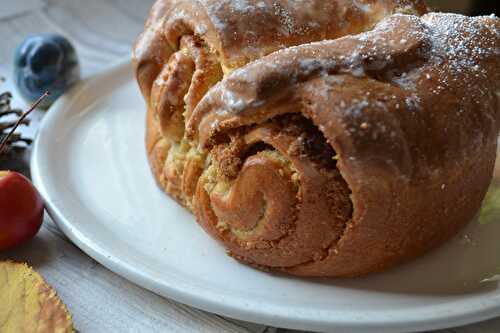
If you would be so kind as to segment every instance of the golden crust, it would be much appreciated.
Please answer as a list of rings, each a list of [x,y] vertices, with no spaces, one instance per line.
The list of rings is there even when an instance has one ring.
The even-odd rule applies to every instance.
[[[422,2],[386,1],[310,1],[297,8],[289,1],[160,1],[154,5],[144,33],[135,46],[135,65],[138,81],[148,106],[146,139],[150,164],[157,181],[164,190],[196,214],[198,223],[211,235],[223,244],[236,259],[259,268],[304,276],[357,276],[380,270],[419,255],[437,246],[456,233],[477,211],[490,181],[495,159],[500,89],[500,32],[498,19],[491,17],[471,18],[448,14],[427,14],[422,17],[390,13],[409,11],[420,15],[426,10]],[[338,37],[374,28],[370,32],[339,38]]]
[[[365,31],[390,14],[397,12],[412,14],[423,14],[427,8],[422,0],[362,0],[352,1],[330,0],[291,1],[287,0],[247,0],[243,1],[227,0],[158,0],[153,7],[146,25],[146,30],[138,39],[134,48],[135,59],[141,86],[150,86],[156,75],[151,76],[141,69],[142,66],[153,66],[158,71],[168,60],[171,54],[177,50],[180,38],[185,35],[195,35],[204,40],[217,55],[222,66],[229,69],[234,69],[279,49],[325,39],[332,39],[349,34]]]
[[[243,1],[223,0],[158,0],[152,8],[143,33],[138,38],[134,47],[134,67],[139,85],[147,103],[151,118],[147,127],[146,138],[156,137],[158,129],[163,139],[158,142],[168,152],[159,152],[157,148],[150,158],[155,179],[167,192],[189,206],[193,194],[186,196],[182,188],[193,188],[191,176],[199,174],[198,166],[191,170],[183,161],[168,163],[164,168],[160,167],[161,160],[166,161],[174,155],[186,153],[179,146],[184,134],[184,119],[190,118],[190,114],[207,91],[231,71],[251,61],[282,48],[341,36],[368,30],[384,17],[396,12],[423,14],[426,10],[423,0],[327,0],[296,1],[282,0],[247,0]],[[188,167],[187,180],[183,182],[185,167]]]
[[[395,15],[377,25],[374,30],[364,34],[282,50],[256,61],[235,72],[211,90],[199,104],[188,123],[188,136],[208,150],[225,139],[222,134],[250,128],[264,127],[271,120],[291,113],[300,114],[314,124],[337,154],[336,167],[350,188],[353,211],[340,236],[317,258],[310,252],[311,260],[298,264],[291,260],[274,268],[293,274],[309,276],[356,276],[379,270],[419,255],[437,246],[453,235],[476,214],[490,182],[495,159],[498,130],[500,77],[499,69],[500,21],[491,17],[469,18],[457,15],[431,13],[422,17]],[[202,225],[216,225],[222,214],[209,215],[213,200],[200,202],[198,216]],[[257,261],[242,248],[234,250],[228,242],[222,241],[240,260],[267,266],[280,256]],[[312,232],[324,223],[337,220],[315,217],[311,210],[303,221],[308,224],[312,218],[316,224],[303,232]],[[327,200],[323,190],[311,189],[317,200]],[[222,233],[208,230],[218,238]],[[272,176],[261,183],[273,182]],[[315,238],[305,245],[315,244]],[[335,207],[346,207],[344,202]]]

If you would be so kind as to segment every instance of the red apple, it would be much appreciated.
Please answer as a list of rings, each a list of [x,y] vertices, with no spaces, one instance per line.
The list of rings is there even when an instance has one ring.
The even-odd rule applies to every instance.
[[[0,250],[2,250],[16,246],[33,238],[40,228],[43,221],[44,208],[42,198],[36,189],[28,179],[19,173],[8,171],[0,171]]]

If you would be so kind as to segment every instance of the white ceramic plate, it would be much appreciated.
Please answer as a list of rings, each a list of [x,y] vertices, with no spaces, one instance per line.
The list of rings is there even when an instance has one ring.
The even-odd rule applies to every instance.
[[[162,193],[156,186],[147,164],[144,145],[144,104],[132,75],[130,63],[124,63],[102,74],[81,83],[52,107],[42,123],[33,153],[32,170],[34,182],[46,200],[49,213],[71,240],[90,256],[117,273],[154,292],[195,307],[230,317],[282,327],[320,331],[388,333],[426,330],[460,325],[500,315],[500,289],[497,281],[500,265],[500,217],[495,224],[495,210],[487,225],[474,220],[464,232],[443,247],[416,261],[381,274],[359,279],[335,280],[301,279],[272,275],[242,265],[226,256],[222,248],[208,237],[195,222],[191,215]]]

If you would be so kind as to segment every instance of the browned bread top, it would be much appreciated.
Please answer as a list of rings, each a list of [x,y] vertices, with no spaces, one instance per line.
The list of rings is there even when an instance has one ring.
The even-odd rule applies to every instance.
[[[271,190],[271,184],[278,182],[276,174],[256,174],[252,177],[262,185],[256,189],[249,180],[244,189],[239,189],[241,174],[232,185],[216,185],[199,191],[201,212],[198,216],[204,228],[221,240],[238,259],[258,265],[273,266],[293,274],[312,276],[355,276],[378,270],[426,252],[452,236],[476,214],[491,178],[496,152],[500,106],[500,20],[492,16],[473,18],[450,14],[431,13],[423,16],[394,15],[379,23],[373,30],[359,35],[294,47],[276,52],[235,71],[210,90],[194,111],[187,124],[187,136],[202,149],[210,151],[218,165],[224,166],[224,159],[218,162],[217,148],[242,133],[251,133],[270,126],[269,122],[289,114],[301,115],[312,122],[336,153],[336,166],[351,192],[352,214],[349,220],[318,217],[322,210],[306,208],[304,202],[314,203],[329,200],[319,183],[314,187],[299,190],[299,196],[313,198],[298,204],[288,201],[305,216],[296,227],[306,228],[288,238],[303,234],[304,240],[287,243],[283,241],[266,249],[213,227],[221,224],[230,212],[238,212],[241,205],[224,201],[236,191],[245,198],[254,191],[271,191],[265,195],[269,203],[283,203],[284,190]],[[273,143],[286,137],[285,126],[282,131],[274,130],[274,134],[259,135],[296,165],[297,156],[290,150]],[[326,244],[323,233],[314,232],[328,224],[343,223],[344,229]],[[259,153],[247,163],[269,163],[270,157]],[[299,170],[300,184],[304,185],[309,178]],[[334,198],[341,199],[345,194],[337,190]],[[211,178],[205,175],[204,182],[210,184]],[[242,174],[250,167],[243,163]],[[229,188],[227,193],[219,189]]]
[[[135,64],[139,83],[148,104],[148,153],[153,171],[162,187],[197,215],[198,223],[240,260],[257,266],[305,276],[356,276],[379,270],[421,254],[440,244],[453,235],[475,215],[490,181],[495,157],[500,107],[500,22],[494,16],[473,18],[450,14],[431,13],[421,17],[391,12],[422,14],[426,10],[421,1],[231,1],[159,0],[153,9],[144,33],[138,40],[135,49]],[[373,29],[363,34],[343,36]]]
[[[137,69],[146,64],[164,65],[173,51],[178,49],[181,35],[195,35],[204,40],[218,57],[224,71],[228,72],[249,62],[284,47],[303,44],[313,41],[332,39],[352,33],[356,33],[367,30],[383,18],[395,12],[422,14],[427,10],[423,0],[311,0],[305,1],[276,0],[160,0],[155,3],[146,24],[145,32],[138,39],[134,49]],[[155,75],[142,75],[138,72],[138,78],[144,93],[149,90],[144,87],[150,87]]]
[[[298,112],[302,109],[318,109],[308,114],[332,144],[340,141],[339,135],[349,141],[349,146],[356,151],[356,160],[362,154],[367,161],[384,163],[384,167],[397,168],[403,174],[410,174],[419,168],[414,164],[420,162],[411,155],[426,155],[425,164],[429,167],[433,164],[439,165],[478,146],[487,137],[495,136],[498,131],[500,72],[500,20],[492,16],[472,18],[453,14],[431,13],[420,17],[396,14],[382,21],[371,31],[358,35],[303,45],[278,51],[235,71],[209,92],[197,107],[187,125],[189,136],[199,138],[201,146],[206,145],[222,131],[263,122],[279,114]],[[320,112],[320,101],[328,101],[325,110]],[[346,134],[345,127],[351,128]]]
[[[378,21],[395,12],[421,14],[427,10],[422,0],[310,0],[306,1],[276,0],[158,0],[152,9],[144,31],[138,38],[134,48],[134,65],[138,82],[148,107],[147,151],[157,180],[164,189],[188,207],[192,196],[192,185],[186,188],[184,178],[191,178],[191,174],[185,174],[186,166],[187,143],[184,137],[186,120],[190,118],[193,110],[209,89],[236,68],[279,49],[320,40],[330,39],[371,29]]]

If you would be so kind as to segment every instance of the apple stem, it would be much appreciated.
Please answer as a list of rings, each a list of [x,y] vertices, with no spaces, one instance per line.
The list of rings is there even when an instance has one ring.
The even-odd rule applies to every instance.
[[[27,111],[22,114],[15,123],[8,134],[5,136],[0,144],[0,155],[2,154],[5,149],[6,146],[8,141],[14,133],[17,128],[32,111],[48,96],[50,95],[50,91],[46,91],[43,95],[38,98],[30,107]]]

